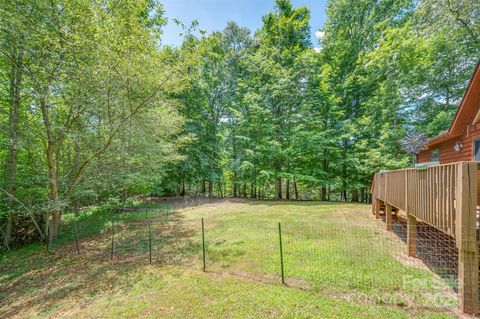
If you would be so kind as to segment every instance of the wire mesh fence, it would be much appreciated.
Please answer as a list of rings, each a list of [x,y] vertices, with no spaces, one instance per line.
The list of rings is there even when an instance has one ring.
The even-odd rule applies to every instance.
[[[67,257],[74,253],[113,263],[137,263],[157,265],[176,265],[218,274],[239,276],[260,282],[277,283],[305,290],[323,293],[368,303],[385,303],[413,307],[418,304],[437,309],[450,309],[456,305],[456,293],[463,288],[458,286],[458,252],[454,239],[431,226],[421,222],[417,223],[416,242],[416,258],[406,255],[407,224],[403,216],[396,216],[393,220],[392,231],[386,231],[384,222],[371,219],[334,215],[321,218],[265,218],[260,210],[247,213],[219,215],[204,213],[187,215],[183,213],[199,205],[214,203],[214,199],[189,199],[173,200],[163,203],[94,214],[87,212],[64,216],[56,241],[46,248],[52,253]]]
[[[238,215],[238,217],[221,221],[213,221],[205,218],[205,244],[206,270],[212,272],[216,272],[250,276],[255,276],[263,280],[277,280],[280,276],[279,271],[281,266],[279,258],[279,236],[277,223],[274,221],[269,222],[252,220],[249,216],[243,217]]]
[[[289,286],[311,291],[326,293],[370,303],[392,303],[402,306],[411,306],[418,303],[435,308],[451,308],[456,304],[457,280],[456,273],[458,265],[452,240],[447,236],[440,236],[436,230],[427,225],[420,224],[418,235],[419,258],[408,257],[405,252],[406,246],[401,235],[405,233],[406,225],[401,218],[395,219],[393,232],[384,231],[382,224],[369,221],[345,219],[325,219],[314,224],[307,221],[257,221],[248,217],[235,217],[234,219],[217,223],[205,221],[206,255],[206,271],[246,276],[256,280],[283,283]]]

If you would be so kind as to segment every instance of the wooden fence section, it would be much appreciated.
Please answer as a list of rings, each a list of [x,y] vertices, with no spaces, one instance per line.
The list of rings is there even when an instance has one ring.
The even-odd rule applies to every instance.
[[[477,204],[478,162],[463,162],[429,167],[423,170],[409,169],[382,172],[375,174],[372,189],[374,208],[377,218],[382,202],[385,206],[387,230],[391,230],[391,212],[393,206],[407,213],[407,251],[410,256],[415,256],[415,232],[417,219],[427,223],[456,239],[456,243],[459,250],[459,291],[460,307],[463,312],[470,313],[476,312],[478,308],[478,249],[476,210]]]

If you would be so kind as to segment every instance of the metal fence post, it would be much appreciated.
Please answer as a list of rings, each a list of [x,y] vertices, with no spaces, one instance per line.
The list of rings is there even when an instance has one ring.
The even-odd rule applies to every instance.
[[[113,260],[114,250],[114,236],[115,232],[114,225],[114,221],[112,218],[112,225],[111,229],[112,233],[111,248],[111,258],[109,259]]]
[[[149,240],[149,263],[152,264],[152,238],[151,227],[151,223],[152,222],[148,221]]]
[[[283,251],[282,235],[281,228],[281,224],[279,221],[278,225],[279,237],[280,257],[281,267],[281,272],[282,284],[285,284],[284,269]]]
[[[202,217],[201,221],[202,231],[202,244],[203,262],[203,270],[205,273],[206,269],[206,264],[205,247],[205,239],[204,224],[204,220]]]
[[[76,226],[77,224],[75,220],[73,224],[73,229],[75,240],[76,245],[77,253],[80,254],[78,238],[77,232],[77,228]]]
[[[47,214],[47,225],[46,229],[47,228],[46,234],[47,238],[46,236],[47,251],[50,252],[50,221],[49,214]]]

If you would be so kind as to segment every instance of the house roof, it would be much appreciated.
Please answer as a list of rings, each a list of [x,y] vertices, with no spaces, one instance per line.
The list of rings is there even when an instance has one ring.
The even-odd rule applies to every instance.
[[[443,132],[429,140],[429,142],[425,145],[430,148],[442,142],[462,135],[465,129],[469,123],[475,124],[480,121],[480,61],[476,67],[456,114],[452,123],[448,131]]]

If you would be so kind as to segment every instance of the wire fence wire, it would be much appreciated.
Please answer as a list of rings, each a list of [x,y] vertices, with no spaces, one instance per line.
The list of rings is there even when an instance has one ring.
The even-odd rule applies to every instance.
[[[425,224],[419,224],[417,238],[418,244],[418,258],[408,257],[406,253],[406,223],[400,218],[396,218],[391,232],[384,231],[383,224],[369,220],[365,222],[348,219],[326,219],[315,224],[301,220],[280,222],[281,229],[275,221],[256,221],[250,217],[243,216],[216,223],[205,221],[207,271],[240,275],[263,281],[283,282],[288,286],[346,297],[372,303],[392,303],[402,306],[411,306],[421,304],[436,308],[450,308],[456,305],[458,262],[454,240],[447,236],[443,236],[435,229]]]
[[[81,213],[75,216],[64,216],[55,241],[46,245],[48,251],[61,255],[75,254],[86,255],[97,259],[108,260],[115,262],[138,262],[156,264],[184,264],[197,254],[199,245],[193,235],[193,229],[183,223],[178,212],[172,210],[173,204],[160,208],[144,207],[123,209],[113,213],[99,213],[93,218],[87,213]],[[185,208],[183,204],[175,206]]]
[[[248,217],[238,216],[234,218],[221,221],[212,221],[205,218],[205,235],[206,249],[205,253],[206,261],[206,270],[212,272],[229,273],[231,274],[256,276],[264,280],[272,279],[276,280],[280,277],[279,244],[279,234],[276,222],[255,221]]]
[[[421,222],[417,223],[416,242],[417,258],[406,256],[407,224],[402,216],[393,217],[392,231],[385,231],[385,225],[381,220],[328,217],[314,220],[285,218],[281,220],[260,218],[255,214],[232,214],[218,218],[208,215],[186,218],[182,212],[215,200],[194,198],[173,201],[154,207],[126,208],[114,213],[104,213],[92,215],[88,212],[64,216],[56,241],[46,247],[50,252],[61,255],[78,254],[101,260],[109,260],[114,263],[132,262],[157,265],[178,265],[214,273],[241,276],[261,282],[284,283],[289,286],[369,303],[392,303],[399,306],[412,306],[419,305],[441,309],[452,308],[457,304],[456,294],[459,290],[458,283],[458,252],[454,239],[431,226]]]

